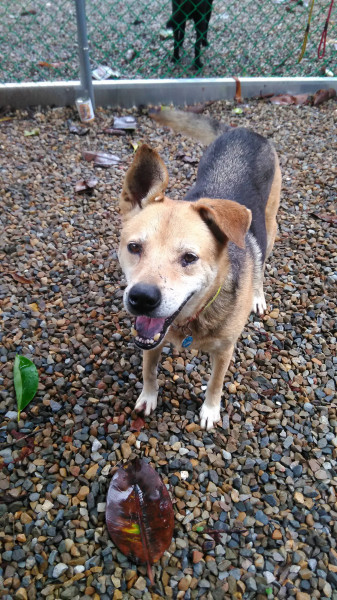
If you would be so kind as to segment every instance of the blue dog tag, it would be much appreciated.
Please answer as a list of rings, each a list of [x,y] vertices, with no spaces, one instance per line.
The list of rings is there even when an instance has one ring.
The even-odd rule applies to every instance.
[[[185,347],[189,347],[192,343],[193,341],[193,337],[191,336],[186,336],[182,342],[182,347],[187,348]]]

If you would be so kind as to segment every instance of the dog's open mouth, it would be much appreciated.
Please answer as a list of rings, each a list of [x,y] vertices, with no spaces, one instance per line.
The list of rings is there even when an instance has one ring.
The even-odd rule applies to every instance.
[[[136,331],[135,342],[138,347],[142,349],[152,349],[159,345],[165,336],[169,327],[178,315],[187,302],[193,294],[192,292],[180,306],[179,309],[170,316],[166,318],[153,318],[145,316],[137,316],[135,323],[135,329]]]

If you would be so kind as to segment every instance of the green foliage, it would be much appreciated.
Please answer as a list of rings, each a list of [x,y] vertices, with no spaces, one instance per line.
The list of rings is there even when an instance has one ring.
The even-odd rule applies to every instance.
[[[18,411],[18,421],[19,421],[21,412],[31,401],[34,397],[37,391],[39,378],[37,369],[33,362],[27,358],[21,355],[16,355],[14,366],[14,384],[16,395]]]

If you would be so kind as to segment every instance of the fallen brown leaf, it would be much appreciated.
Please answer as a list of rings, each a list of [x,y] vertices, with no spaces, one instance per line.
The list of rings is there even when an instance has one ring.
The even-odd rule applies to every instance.
[[[11,275],[14,280],[21,283],[26,284],[33,284],[34,282],[35,281],[22,276],[15,272],[9,271],[5,272],[3,272],[2,275]]]
[[[332,88],[328,88],[330,89],[323,89],[319,90],[314,94],[313,99],[313,104],[314,106],[318,106],[323,103],[336,96],[336,90]]]
[[[243,103],[243,99],[241,93],[241,83],[238,77],[234,76],[233,77],[234,81],[235,79],[236,85],[236,92],[234,98],[235,101],[239,103]]]
[[[316,211],[317,212],[311,212],[310,214],[316,218],[317,218],[324,221],[334,225],[337,225],[337,216],[336,214],[328,213],[320,213]]]

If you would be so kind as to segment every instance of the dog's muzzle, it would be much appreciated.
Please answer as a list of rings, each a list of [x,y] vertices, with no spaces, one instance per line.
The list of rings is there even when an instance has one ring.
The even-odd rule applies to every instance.
[[[138,347],[142,349],[152,349],[159,345],[165,336],[169,327],[192,296],[194,292],[189,295],[171,316],[158,318],[150,316],[160,304],[162,299],[161,291],[158,287],[148,284],[138,283],[130,289],[127,300],[127,308],[131,314],[136,315],[135,328],[135,342]]]

